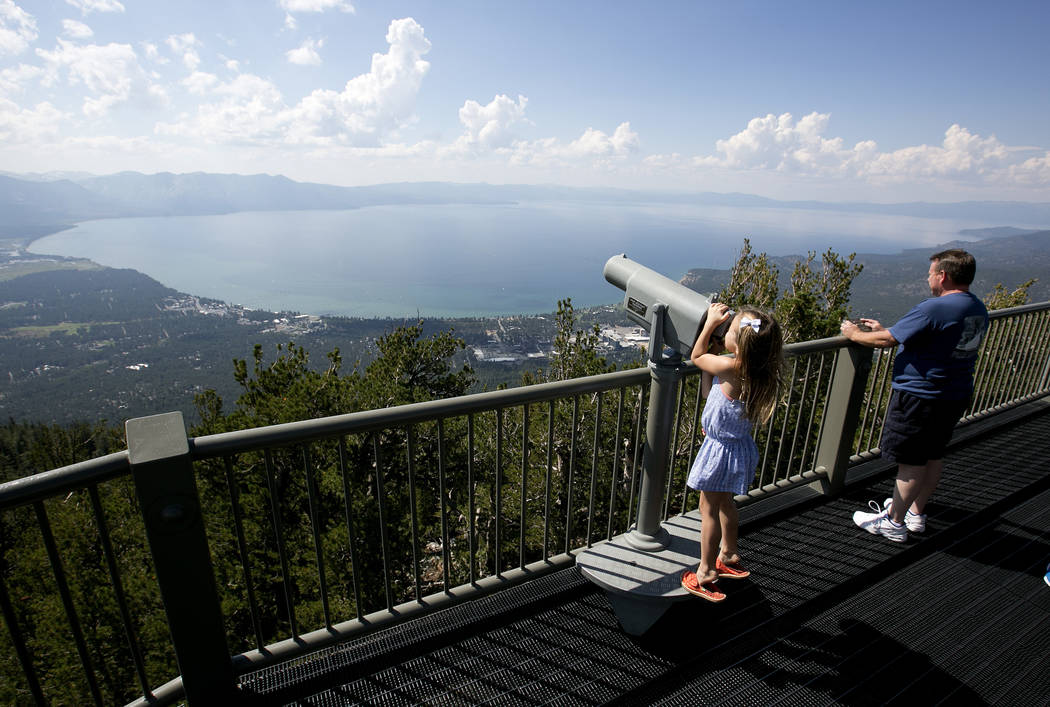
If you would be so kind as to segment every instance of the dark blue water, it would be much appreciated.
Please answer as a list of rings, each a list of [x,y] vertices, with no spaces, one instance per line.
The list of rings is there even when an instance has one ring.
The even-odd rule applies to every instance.
[[[98,220],[36,241],[30,249],[36,253],[83,257],[108,266],[136,269],[178,290],[256,308],[354,316],[462,316],[550,312],[559,298],[570,297],[578,307],[618,302],[623,294],[601,278],[606,259],[620,252],[676,280],[694,267],[729,267],[747,235],[757,250],[780,256],[833,247],[839,252],[897,252],[903,248],[930,246],[957,238],[959,229],[993,225],[966,221],[785,209],[650,204],[529,203],[503,206],[454,205],[374,207],[343,211],[253,212],[224,215]]]

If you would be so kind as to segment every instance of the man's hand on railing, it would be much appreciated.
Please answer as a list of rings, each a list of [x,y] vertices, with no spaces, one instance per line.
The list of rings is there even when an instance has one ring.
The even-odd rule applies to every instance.
[[[861,318],[857,324],[849,320],[844,320],[840,327],[841,334],[853,342],[876,348],[885,348],[897,345],[898,343],[889,330],[884,328],[878,320]]]

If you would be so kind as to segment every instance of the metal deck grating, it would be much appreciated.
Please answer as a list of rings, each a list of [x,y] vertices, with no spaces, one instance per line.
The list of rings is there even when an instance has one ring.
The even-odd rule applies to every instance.
[[[1050,591],[1041,579],[1050,555],[1050,413],[1039,412],[950,451],[940,491],[931,505],[927,534],[900,546],[852,528],[851,512],[890,495],[892,481],[885,472],[871,476],[836,499],[803,497],[796,513],[753,513],[741,531],[741,548],[754,577],[740,582],[722,581],[729,600],[718,606],[692,600],[676,604],[643,638],[630,638],[620,628],[603,594],[572,569],[368,636],[299,661],[295,666],[278,666],[244,677],[244,690],[269,695],[273,704],[319,705],[624,704],[876,704],[920,701],[933,704],[1050,704]]]

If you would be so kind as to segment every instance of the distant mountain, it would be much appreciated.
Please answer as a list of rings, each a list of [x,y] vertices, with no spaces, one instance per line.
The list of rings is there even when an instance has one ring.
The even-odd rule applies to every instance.
[[[960,246],[973,254],[977,261],[977,275],[972,287],[974,293],[983,298],[998,284],[1013,289],[1031,277],[1039,280],[1029,290],[1031,300],[1036,302],[1050,300],[1050,230],[1029,232],[1021,231],[1016,235],[1008,235],[971,242],[954,242],[928,248],[905,250],[898,254],[858,254],[856,260],[865,266],[852,285],[851,307],[856,314],[891,321],[902,315],[914,304],[930,296],[926,280],[930,255],[947,247]],[[683,277],[682,283],[695,290],[707,294],[719,291],[728,281],[729,270],[692,269]],[[769,258],[780,270],[781,289],[786,288],[792,266],[801,257],[796,255]]]
[[[125,172],[101,177],[74,173],[32,174],[24,178],[0,175],[0,237],[12,237],[55,224],[69,224],[90,218],[214,214],[242,211],[348,209],[381,205],[412,204],[500,204],[535,201],[576,201],[594,203],[660,203],[813,210],[966,219],[996,223],[1038,224],[1050,228],[1050,202],[963,202],[947,204],[921,202],[892,204],[853,202],[779,201],[754,195],[730,193],[659,192],[602,188],[572,188],[554,185],[502,185],[446,183],[408,183],[345,187],[294,181],[283,176],[192,173],[186,174]],[[48,181],[49,176],[63,177]]]
[[[72,171],[56,171],[40,173],[17,173],[0,170],[0,176],[4,176],[28,181],[49,182],[63,180],[76,181],[80,179],[95,177],[96,175],[86,172]]]
[[[0,176],[0,237],[12,237],[19,227],[43,224],[70,224],[77,221],[99,218],[215,214],[245,211],[347,209],[386,204],[505,203],[507,199],[484,185],[435,184],[395,184],[360,187],[346,187],[296,182],[282,176],[258,175],[247,176],[197,173],[187,174],[160,173],[151,175],[125,172],[112,175],[79,177],[76,182],[66,179],[48,181]]]
[[[1038,230],[1030,230],[1020,229],[1013,227],[994,227],[990,228],[966,229],[960,229],[959,234],[969,239],[983,239],[1000,238],[1034,233]]]
[[[160,173],[151,175],[125,172],[117,174],[80,180],[83,187],[116,205],[127,215],[171,215],[225,213],[238,211],[349,208],[359,206],[342,188],[298,183],[284,177],[225,175],[197,173],[187,174]]]
[[[57,224],[67,224],[73,221],[119,214],[119,210],[105,199],[83,187],[68,180],[46,182],[30,181],[0,176],[0,237],[16,236],[21,227],[32,225]]]

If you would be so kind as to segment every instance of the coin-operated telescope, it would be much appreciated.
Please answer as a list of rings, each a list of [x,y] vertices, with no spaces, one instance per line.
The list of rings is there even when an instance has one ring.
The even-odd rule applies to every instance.
[[[625,291],[624,305],[629,318],[650,332],[650,361],[660,363],[663,347],[669,347],[679,356],[688,358],[706,320],[710,299],[620,254],[612,257],[605,264],[603,273],[606,280]],[[723,339],[730,323],[728,319],[715,330],[714,338]]]
[[[699,561],[695,537],[685,538],[680,520],[663,524],[664,497],[671,449],[671,436],[675,426],[675,406],[680,383],[688,368],[682,361],[683,356],[688,358],[706,320],[710,299],[622,255],[611,257],[604,266],[604,278],[625,292],[624,303],[628,318],[649,331],[649,401],[635,526],[601,547],[587,550],[576,556],[577,566],[585,576],[605,590],[624,628],[635,636],[644,632],[662,615],[671,602],[692,596],[681,586],[681,569]],[[730,325],[728,320],[714,331],[722,339]]]

